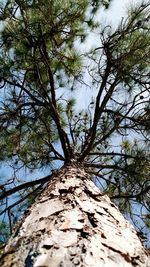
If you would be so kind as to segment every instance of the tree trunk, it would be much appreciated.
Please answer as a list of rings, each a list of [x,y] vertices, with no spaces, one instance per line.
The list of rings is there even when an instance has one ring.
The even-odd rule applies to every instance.
[[[146,250],[141,243],[134,229],[123,217],[115,206],[106,195],[103,195],[90,179],[90,178],[83,168],[76,164],[70,164],[65,166],[53,176],[47,187],[27,212],[19,228],[14,235],[9,241],[1,258],[0,262],[0,266],[7,267],[70,267],[76,266],[89,267],[122,267],[139,266],[148,267],[148,256]]]

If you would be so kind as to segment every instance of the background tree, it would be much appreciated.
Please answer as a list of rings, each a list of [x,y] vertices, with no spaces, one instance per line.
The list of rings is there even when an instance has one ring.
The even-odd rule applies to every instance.
[[[0,43],[1,47],[0,66],[0,92],[1,96],[0,113],[0,146],[1,152],[0,157],[1,161],[6,161],[13,166],[15,173],[22,168],[33,170],[47,167],[56,168],[73,161],[80,162],[86,171],[101,189],[110,196],[124,214],[140,229],[150,225],[149,218],[149,142],[149,112],[150,108],[149,101],[149,61],[150,55],[149,16],[149,2],[142,2],[139,6],[131,7],[128,12],[127,18],[123,19],[115,31],[111,26],[101,27],[98,19],[95,15],[102,3],[108,9],[109,1],[92,1],[85,0],[71,1],[42,1],[12,0],[1,2],[1,28]],[[7,214],[11,232],[16,205],[22,205],[26,199],[33,201],[36,195],[40,193],[51,176],[38,180],[25,183],[18,181],[16,176],[11,180],[1,180],[1,215]],[[86,88],[91,88],[91,99],[85,109],[78,108],[78,100],[74,98],[74,91],[81,90],[86,93]],[[99,40],[85,54],[80,48],[80,43],[84,44],[92,31],[96,31]],[[8,204],[8,197],[19,191],[17,202]],[[137,214],[136,209],[141,210]]]

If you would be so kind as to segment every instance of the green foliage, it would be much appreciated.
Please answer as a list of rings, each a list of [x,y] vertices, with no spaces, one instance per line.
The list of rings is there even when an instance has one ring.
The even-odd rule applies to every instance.
[[[4,222],[0,222],[0,248],[2,244],[3,245],[8,239],[10,235],[10,231],[9,226],[8,224]],[[1,255],[1,251],[0,249],[0,253]]]
[[[6,127],[2,125],[2,132],[6,132],[5,141],[1,135],[1,150],[5,145],[5,150],[1,155],[1,159],[5,160],[10,157],[17,154],[16,164],[20,160],[27,166],[32,168],[43,166],[44,162],[50,162],[53,153],[50,144],[55,144],[59,138],[56,128],[52,120],[52,111],[48,109],[51,91],[51,87],[55,80],[59,82],[58,76],[60,76],[64,88],[68,79],[75,76],[80,70],[82,65],[81,58],[76,50],[74,45],[76,40],[83,37],[88,27],[94,27],[85,22],[91,20],[93,24],[94,22],[90,15],[94,7],[98,8],[101,2],[97,1],[91,5],[90,1],[84,0],[77,1],[75,6],[73,1],[38,1],[34,2],[26,1],[7,1],[3,6],[1,10],[3,26],[1,30],[1,43],[3,43],[0,61],[1,69],[0,77],[8,81],[9,85],[8,97],[6,94],[5,102],[2,106],[2,112],[7,109],[7,115],[2,115],[1,124],[9,116],[9,122]],[[59,113],[63,113],[63,108],[58,102],[57,107]],[[62,116],[60,120],[63,127],[67,124]],[[89,15],[86,14],[89,7],[91,11]],[[38,107],[39,101],[41,101],[41,105]],[[26,87],[25,92],[22,87]],[[17,89],[14,89],[15,84]]]
[[[129,8],[128,16],[126,20],[122,20],[118,28],[115,32],[106,27],[102,33],[102,41],[106,46],[105,50],[107,56],[109,52],[109,56],[110,64],[112,64],[115,72],[118,72],[120,79],[126,83],[133,81],[137,82],[141,79],[142,75],[145,77],[144,75],[149,72],[149,64],[150,48],[149,25],[149,20],[150,16],[149,11],[149,3],[137,6]]]
[[[148,213],[146,216],[146,221],[145,222],[147,227],[150,228],[150,215]]]

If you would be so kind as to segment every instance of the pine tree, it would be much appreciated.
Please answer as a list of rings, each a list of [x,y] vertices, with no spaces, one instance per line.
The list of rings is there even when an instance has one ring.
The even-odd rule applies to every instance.
[[[150,226],[149,215],[149,140],[150,123],[149,80],[149,64],[150,54],[149,11],[150,3],[145,2],[129,8],[127,17],[122,19],[116,30],[111,26],[102,27],[98,12],[100,7],[109,8],[109,1],[69,0],[65,1],[41,0],[8,0],[0,2],[0,18],[1,22],[0,35],[0,98],[0,160],[11,165],[15,173],[22,168],[26,168],[32,171],[45,167],[56,170],[51,174],[38,180],[26,182],[18,181],[16,176],[10,181],[1,179],[0,193],[1,208],[0,215],[8,215],[10,230],[12,232],[13,217],[17,217],[14,208],[22,208],[27,205],[32,204],[14,230],[12,236],[1,257],[1,266],[120,266],[148,266],[148,259],[145,249],[135,231],[122,216],[120,212],[130,219],[142,235],[141,228]],[[82,91],[85,96],[89,91],[90,101],[84,109],[75,94]],[[8,204],[8,197],[16,193],[20,194],[16,203]],[[93,40],[91,48],[87,51],[86,46],[90,36],[96,36],[97,41]],[[92,181],[99,187],[101,191],[95,187]],[[136,215],[136,209],[141,210]],[[1,223],[2,230],[5,223]],[[119,212],[115,205],[119,207]]]

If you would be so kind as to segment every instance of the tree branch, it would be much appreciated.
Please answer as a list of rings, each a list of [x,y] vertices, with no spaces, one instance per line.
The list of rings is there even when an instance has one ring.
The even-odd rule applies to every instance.
[[[106,164],[92,163],[84,163],[84,165],[85,167],[94,168],[109,169],[116,169],[120,170],[125,171],[124,168],[120,167],[116,165]]]
[[[98,123],[99,120],[104,110],[104,109],[108,102],[114,90],[114,89],[119,81],[117,81],[117,77],[114,82],[111,85],[108,91],[104,97],[104,98],[99,108],[98,101],[95,109],[95,116],[94,114],[93,124],[90,130],[87,138],[85,141],[85,146],[83,148],[81,155],[80,160],[83,161],[85,157],[89,154],[90,150],[94,147],[94,140],[96,135],[96,131]],[[106,80],[103,85],[105,88],[106,84],[107,80]],[[107,74],[105,78],[106,79],[108,78],[109,74]],[[100,99],[100,94],[98,98],[99,101]]]
[[[120,194],[115,196],[109,197],[112,199],[124,198],[129,199],[129,198],[133,199],[134,198],[138,198],[143,195],[144,195],[150,191],[150,186],[148,186],[143,190],[142,190],[138,193],[133,195],[131,194],[127,195],[129,194],[120,195]]]
[[[110,152],[103,153],[99,152],[93,152],[89,153],[89,155],[102,156],[115,156],[113,157],[118,156],[119,156],[127,158],[134,158],[138,159],[139,158],[131,155],[130,155],[122,153]],[[144,158],[143,156],[142,158]],[[140,158],[141,160],[141,157]]]
[[[36,186],[36,190],[35,188],[34,190],[23,197],[16,202],[11,205],[7,207],[3,210],[0,212],[0,216],[7,211],[10,210],[19,204],[24,201],[29,197],[33,195],[33,193],[34,193],[41,188],[41,186],[40,184],[37,188]]]
[[[9,190],[5,191],[3,189],[3,193],[0,196],[0,200],[2,200],[7,197],[23,189],[34,186],[34,185],[43,184],[51,180],[53,176],[53,174],[49,175],[43,178],[29,182],[24,183]]]

